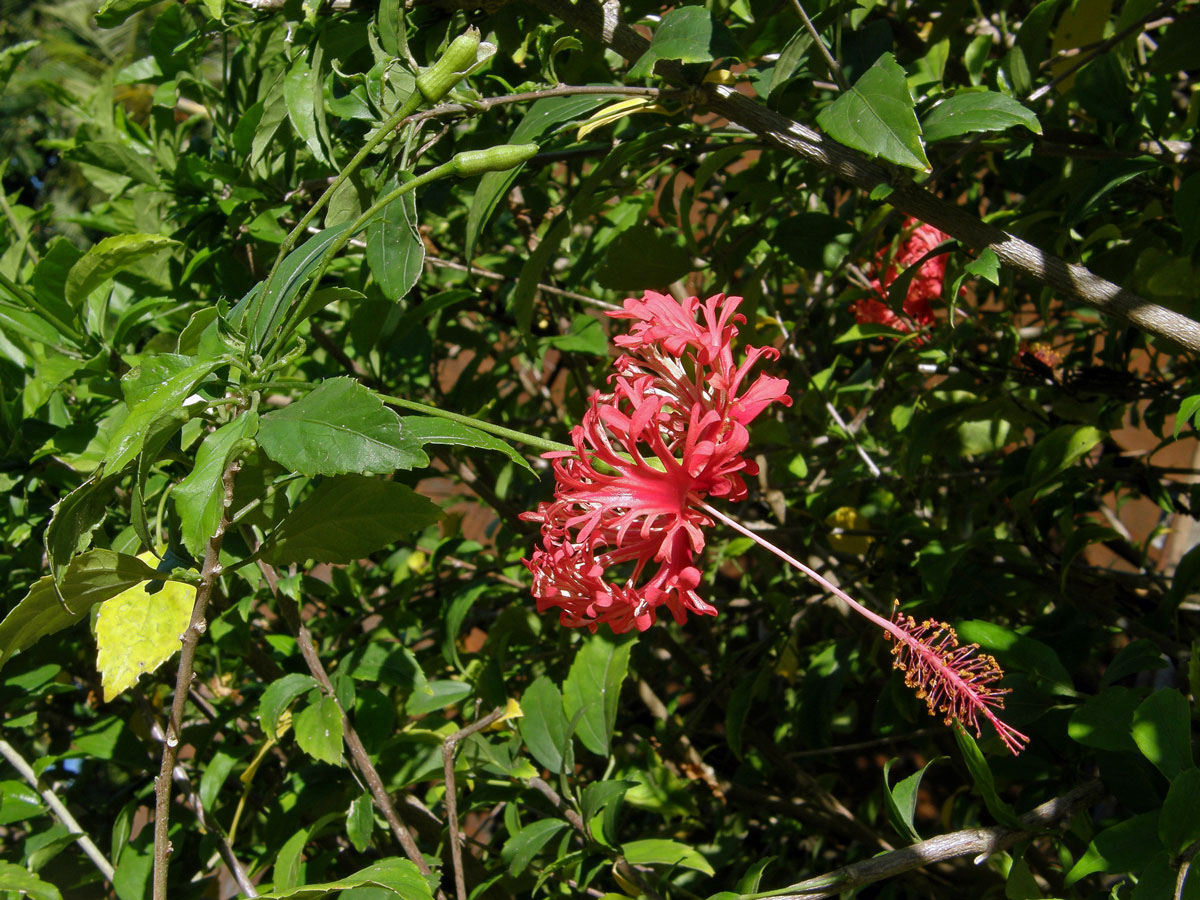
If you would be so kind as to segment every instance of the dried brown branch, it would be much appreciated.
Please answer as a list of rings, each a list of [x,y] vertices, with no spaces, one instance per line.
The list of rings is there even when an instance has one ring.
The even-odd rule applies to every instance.
[[[1021,818],[1022,829],[1003,826],[969,829],[940,836],[859,862],[793,885],[784,892],[772,892],[772,900],[811,900],[838,896],[863,886],[941,861],[966,856],[974,857],[978,863],[991,854],[1003,851],[1021,841],[1053,827],[1100,800],[1106,792],[1100,780],[1093,780],[1039,806]]]
[[[503,717],[506,711],[504,707],[498,707],[484,717],[457,731],[445,738],[442,748],[445,780],[445,802],[450,844],[457,896],[457,900],[466,900],[467,892],[463,870],[461,840],[458,824],[456,786],[454,771],[456,749],[459,743],[465,738],[486,728]]]
[[[235,478],[241,462],[235,461],[226,470],[222,479],[224,498],[223,514],[215,532],[209,539],[201,569],[200,580],[189,624],[183,636],[172,705],[167,723],[159,774],[155,780],[155,801],[153,880],[153,900],[166,900],[169,859],[172,850],[169,839],[169,821],[172,779],[179,748],[183,717],[194,673],[195,654],[200,637],[207,629],[206,611],[221,571],[219,556],[228,522]]]
[[[868,193],[881,185],[891,188],[886,201],[904,213],[935,226],[974,250],[992,249],[1002,264],[1070,298],[1130,323],[1155,336],[1172,340],[1191,350],[1200,352],[1200,323],[1101,278],[1083,266],[1066,261],[981,220],[978,216],[917,186],[906,177],[837,142],[810,127],[789,119],[726,85],[708,84],[694,88],[695,101],[720,117],[750,130],[765,142],[831,172]],[[632,61],[641,57],[649,46],[648,40],[625,24],[605,23],[603,7],[591,0],[533,0],[534,4]],[[669,80],[682,81],[681,68],[661,61],[658,68]]]

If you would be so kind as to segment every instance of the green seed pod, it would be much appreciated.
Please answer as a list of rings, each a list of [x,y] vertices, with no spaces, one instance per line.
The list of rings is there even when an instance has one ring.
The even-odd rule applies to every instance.
[[[501,171],[513,168],[532,158],[539,150],[538,145],[531,143],[525,144],[508,144],[498,145],[482,150],[465,151],[455,154],[451,161],[454,173],[462,178],[493,171]]]
[[[417,77],[416,85],[428,103],[436,103],[446,95],[466,74],[476,64],[478,47],[480,43],[480,32],[472,25],[466,32],[455,39],[437,61]]]

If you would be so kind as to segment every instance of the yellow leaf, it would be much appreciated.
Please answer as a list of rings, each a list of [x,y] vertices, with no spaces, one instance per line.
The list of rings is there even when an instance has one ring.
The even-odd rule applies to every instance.
[[[581,140],[588,134],[606,125],[616,122],[629,115],[639,112],[653,112],[665,115],[672,115],[671,111],[656,103],[650,97],[635,97],[629,99],[618,101],[599,110],[587,119],[579,129],[577,135],[577,140]]]
[[[824,523],[832,530],[829,536],[831,546],[835,551],[851,554],[866,554],[873,540],[871,536],[845,534],[846,531],[856,531],[870,529],[870,522],[852,507],[841,507],[828,517]]]
[[[141,675],[151,673],[174,655],[181,648],[181,636],[188,627],[197,589],[189,585],[167,581],[161,590],[152,595],[146,593],[145,586],[150,582],[143,582],[100,604],[95,626],[98,653],[96,665],[101,674],[105,701],[110,701],[135,683]],[[152,566],[156,560],[148,551],[137,557]]]
[[[703,83],[715,83],[725,85],[732,85],[736,83],[736,78],[732,72],[728,69],[716,69],[707,73],[703,79]]]
[[[1111,15],[1113,4],[1112,0],[1075,0],[1062,15],[1055,28],[1054,38],[1051,45],[1051,58],[1056,60],[1050,67],[1051,77],[1057,77],[1079,61],[1079,54],[1067,55],[1070,51],[1079,51],[1103,38],[1105,26]],[[1061,93],[1069,91],[1075,81],[1075,74],[1066,77],[1056,88]]]
[[[504,715],[488,726],[486,730],[491,731],[501,730],[506,727],[508,722],[512,719],[519,718],[524,716],[523,710],[517,700],[510,698],[507,701]]]

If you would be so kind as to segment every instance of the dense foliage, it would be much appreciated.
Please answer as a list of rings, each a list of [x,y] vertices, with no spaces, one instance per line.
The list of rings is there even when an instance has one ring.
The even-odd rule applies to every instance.
[[[1192,693],[1199,675],[1196,532],[1200,183],[1199,4],[1143,0],[725,1],[671,8],[647,3],[288,0],[0,0],[0,574],[0,891],[45,900],[78,897],[510,898],[991,897],[1199,898],[1200,807]]]

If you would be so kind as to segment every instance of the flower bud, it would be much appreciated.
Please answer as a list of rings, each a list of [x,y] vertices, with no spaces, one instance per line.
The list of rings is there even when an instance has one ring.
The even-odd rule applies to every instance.
[[[466,32],[455,39],[437,61],[418,75],[416,82],[417,87],[429,103],[436,103],[450,91],[477,63],[477,53],[480,43],[480,32],[472,25]]]
[[[465,151],[455,154],[451,161],[455,174],[461,177],[467,177],[492,171],[501,171],[513,168],[532,158],[538,152],[539,146],[530,142],[526,144],[503,144],[481,150]]]

